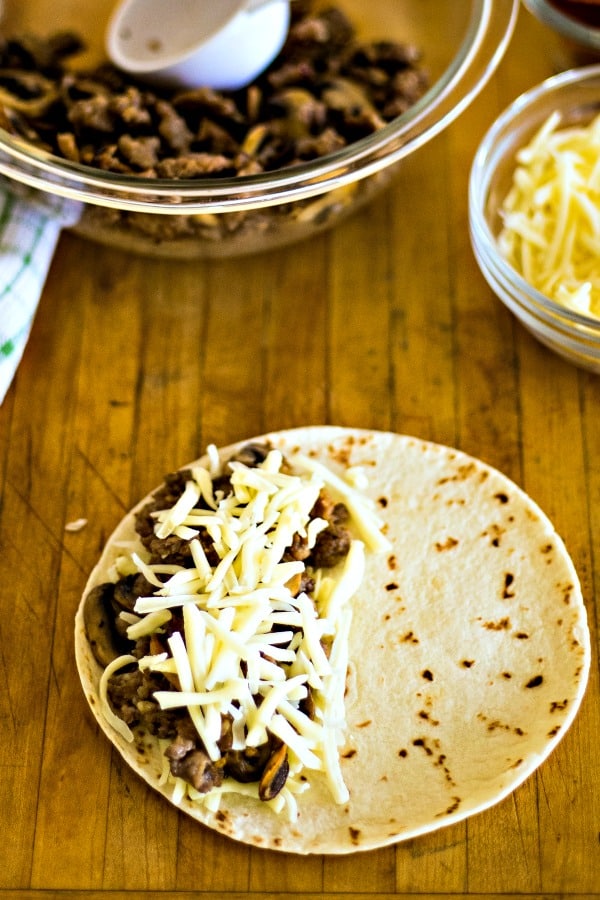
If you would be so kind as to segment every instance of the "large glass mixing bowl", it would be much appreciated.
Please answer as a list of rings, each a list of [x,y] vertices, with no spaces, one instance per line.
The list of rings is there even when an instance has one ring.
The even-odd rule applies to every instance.
[[[328,228],[375,196],[390,180],[402,160],[448,126],[475,97],[497,65],[510,39],[517,15],[518,0],[368,0],[340,0],[335,4],[349,16],[361,37],[409,42],[421,49],[429,79],[427,91],[416,104],[377,131],[319,159],[266,173],[226,178],[162,179],[107,172],[53,156],[0,129],[0,172],[15,184],[36,188],[41,201],[50,193],[81,202],[83,210],[74,230],[92,239],[140,253],[185,258],[218,257],[261,251],[295,241]],[[96,62],[104,55],[104,32],[115,0],[97,0],[92,5],[73,0],[6,0],[0,33],[10,35],[27,31],[44,34],[63,29],[75,30],[84,36],[88,47],[85,61]],[[316,6],[332,5],[317,0]]]

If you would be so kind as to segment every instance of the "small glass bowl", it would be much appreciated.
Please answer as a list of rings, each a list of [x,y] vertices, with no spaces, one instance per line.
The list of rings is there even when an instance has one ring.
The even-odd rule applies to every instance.
[[[597,6],[583,3],[560,3],[549,0],[523,0],[524,5],[537,19],[551,30],[554,42],[551,55],[558,69],[589,65],[600,61],[600,10]]]
[[[539,341],[569,361],[583,368],[600,373],[600,320],[569,310],[533,288],[503,257],[498,248],[497,237],[502,227],[500,209],[511,185],[517,151],[527,144],[553,111],[561,112],[561,126],[588,123],[600,112],[600,64],[565,71],[548,79],[519,97],[501,114],[484,137],[473,160],[469,185],[469,210],[470,236],[475,257],[487,282],[498,297]]]
[[[267,250],[311,236],[330,227],[378,195],[389,183],[401,161],[449,125],[476,96],[498,64],[512,34],[520,0],[407,0],[401,3],[396,0],[335,0],[335,5],[348,15],[360,37],[408,42],[423,50],[423,65],[429,73],[430,88],[415,105],[376,132],[337,151],[307,163],[262,174],[233,178],[155,179],[115,174],[64,160],[32,147],[0,130],[0,173],[43,194],[48,192],[83,203],[83,214],[73,231],[97,241],[134,252],[177,258],[225,257]],[[45,21],[44,30],[73,30],[82,33],[96,55],[102,55],[102,30],[113,0],[98,0],[94,3],[7,0],[5,11],[5,33],[36,32]],[[330,5],[330,0],[318,0],[318,7]]]

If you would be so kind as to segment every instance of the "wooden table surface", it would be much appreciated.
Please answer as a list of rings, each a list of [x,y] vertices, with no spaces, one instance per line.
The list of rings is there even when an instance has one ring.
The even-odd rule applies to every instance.
[[[595,593],[600,586],[600,379],[565,363],[530,337],[489,291],[471,254],[467,220],[467,176],[474,150],[491,120],[519,93],[552,72],[544,30],[522,9],[511,47],[489,85],[457,122],[407,161],[389,193],[327,235],[253,259],[186,263],[139,258],[65,234],[61,238],[22,364],[0,412],[0,730],[0,898],[66,898],[185,897],[382,898],[600,898],[600,691],[598,681]],[[378,851],[339,858],[302,858],[247,848],[206,830],[168,806],[123,765],[93,724],[74,665],[73,620],[83,586],[107,536],[127,509],[162,479],[163,473],[198,456],[208,442],[226,443],[272,429],[325,422],[395,430],[462,448],[503,470],[527,490],[553,519],[579,570],[590,618],[594,655],[590,684],[579,717],[551,757],[512,795],[489,811],[429,835]],[[76,533],[65,525],[82,517],[88,524]]]

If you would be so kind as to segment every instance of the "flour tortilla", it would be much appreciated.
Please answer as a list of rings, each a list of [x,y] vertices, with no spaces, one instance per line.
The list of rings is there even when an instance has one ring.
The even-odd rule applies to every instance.
[[[260,436],[285,452],[297,450],[315,455],[338,474],[351,465],[364,466],[369,478],[368,494],[376,501],[393,549],[382,555],[367,554],[366,576],[355,598],[347,692],[347,738],[341,766],[351,798],[345,806],[333,804],[326,785],[316,776],[309,791],[299,797],[299,820],[292,824],[258,801],[231,795],[216,814],[183,800],[181,810],[223,834],[252,845],[296,853],[340,854],[384,846],[447,826],[499,802],[527,778],[550,754],[573,720],[584,694],[590,663],[590,640],[578,576],[561,540],[539,507],[504,475],[462,452],[398,434],[327,427],[310,427]],[[102,719],[98,696],[99,668],[86,641],[81,604],[76,619],[76,661],[85,693],[97,722],[128,763],[152,787],[171,801],[171,787],[158,785],[162,762],[156,741],[146,735],[129,745]],[[134,510],[116,528],[84,592],[106,580],[120,541],[134,539]],[[236,448],[221,451],[227,457]]]

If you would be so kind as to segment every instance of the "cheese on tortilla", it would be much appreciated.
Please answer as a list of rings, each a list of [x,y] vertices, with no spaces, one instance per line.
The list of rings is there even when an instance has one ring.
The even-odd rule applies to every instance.
[[[352,616],[351,600],[361,582],[365,567],[364,538],[375,551],[389,547],[375,511],[352,485],[305,457],[295,459],[297,475],[282,471],[283,454],[273,449],[258,467],[248,467],[239,462],[230,462],[232,494],[213,496],[214,460],[209,456],[209,469],[194,467],[183,492],[172,508],[156,512],[155,534],[162,539],[174,533],[190,541],[193,567],[149,564],[138,551],[130,554],[134,565],[156,589],[152,596],[138,598],[134,608],[138,618],[127,627],[130,638],[161,630],[176,606],[183,610],[183,634],[175,631],[168,640],[169,652],[147,656],[138,662],[140,668],[175,674],[180,689],[155,692],[154,697],[163,710],[186,707],[210,758],[217,762],[221,756],[219,743],[223,715],[232,718],[233,749],[263,745],[271,732],[287,744],[290,772],[284,788],[270,804],[293,820],[297,813],[295,795],[307,788],[304,770],[322,771],[335,802],[345,803],[349,796],[340,770],[339,751],[345,728],[344,694],[348,661],[348,637]],[[329,525],[325,519],[309,519],[324,484],[328,484],[349,507],[360,538],[352,540],[346,560],[325,576],[318,572],[313,599],[304,593],[294,596],[287,584],[306,568],[303,560],[282,561],[283,554],[297,533],[313,547],[320,531]],[[257,789],[231,779],[201,795],[169,774],[175,790],[216,810],[221,794],[234,791],[255,796]],[[107,718],[124,734],[108,704],[106,686],[109,674],[133,657],[115,661],[103,676],[102,700]],[[211,567],[198,537],[200,526],[208,529],[220,562]],[[310,719],[300,708],[309,691],[314,691],[315,715]],[[209,509],[196,508],[201,496]],[[354,482],[362,483],[365,477],[353,473]],[[330,644],[329,655],[324,648],[324,640]]]
[[[590,316],[600,317],[600,115],[588,125],[559,128],[560,116],[556,111],[547,120],[528,145],[519,151],[512,186],[501,211],[504,227],[499,236],[499,246],[503,255],[531,285],[550,298],[571,310]]]

